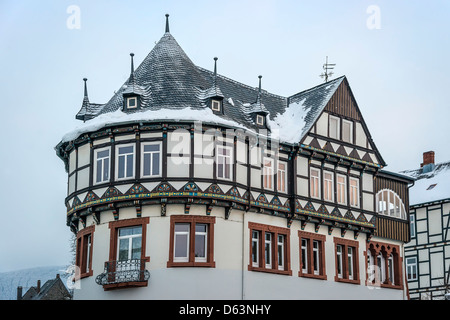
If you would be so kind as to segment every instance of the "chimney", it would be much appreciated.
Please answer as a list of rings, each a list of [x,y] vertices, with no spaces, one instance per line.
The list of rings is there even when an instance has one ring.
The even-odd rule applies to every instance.
[[[22,300],[22,286],[18,286],[17,289],[17,300]]]
[[[37,280],[37,288],[36,288],[38,295],[40,293],[41,285],[41,281],[39,280]]]
[[[423,152],[423,163],[421,164],[421,168],[422,167],[428,164],[434,164],[435,162],[435,155],[434,151]]]
[[[435,164],[435,152],[433,151],[423,152],[423,163],[420,165],[422,169],[423,173],[426,173],[434,170]]]

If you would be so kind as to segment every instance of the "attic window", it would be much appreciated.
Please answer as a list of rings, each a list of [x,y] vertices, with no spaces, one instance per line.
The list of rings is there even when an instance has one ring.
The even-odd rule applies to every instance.
[[[137,97],[131,97],[127,98],[127,109],[133,109],[137,108]]]
[[[220,101],[216,100],[212,100],[212,107],[211,107],[213,111],[215,111],[220,112],[221,110],[221,105]]]
[[[430,190],[434,188],[437,184],[432,184],[425,190]]]
[[[257,115],[256,117],[256,121],[257,125],[264,126],[264,116],[260,115]]]

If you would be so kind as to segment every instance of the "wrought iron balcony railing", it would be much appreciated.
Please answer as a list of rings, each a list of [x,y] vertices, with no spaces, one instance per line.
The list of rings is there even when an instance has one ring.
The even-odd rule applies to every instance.
[[[150,277],[149,271],[145,269],[145,259],[132,259],[134,260],[114,261],[109,261],[105,262],[105,267],[104,272],[96,277],[96,283],[104,286],[109,285],[130,283],[143,282],[147,282]]]

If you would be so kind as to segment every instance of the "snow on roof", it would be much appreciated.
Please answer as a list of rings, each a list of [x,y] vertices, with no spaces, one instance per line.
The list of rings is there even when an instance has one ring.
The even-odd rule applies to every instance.
[[[436,164],[433,170],[424,173],[423,168],[412,170],[408,170],[400,172],[401,173],[409,176],[415,179],[415,183],[410,189],[409,195],[410,205],[414,205],[438,201],[441,200],[450,199],[450,161],[447,162]]]

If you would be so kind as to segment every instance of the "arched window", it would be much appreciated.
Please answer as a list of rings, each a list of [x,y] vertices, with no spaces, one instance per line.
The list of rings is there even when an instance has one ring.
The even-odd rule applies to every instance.
[[[383,189],[377,193],[376,203],[377,205],[377,212],[384,215],[404,219],[406,219],[406,211],[403,202],[397,194],[391,190],[387,189]]]

